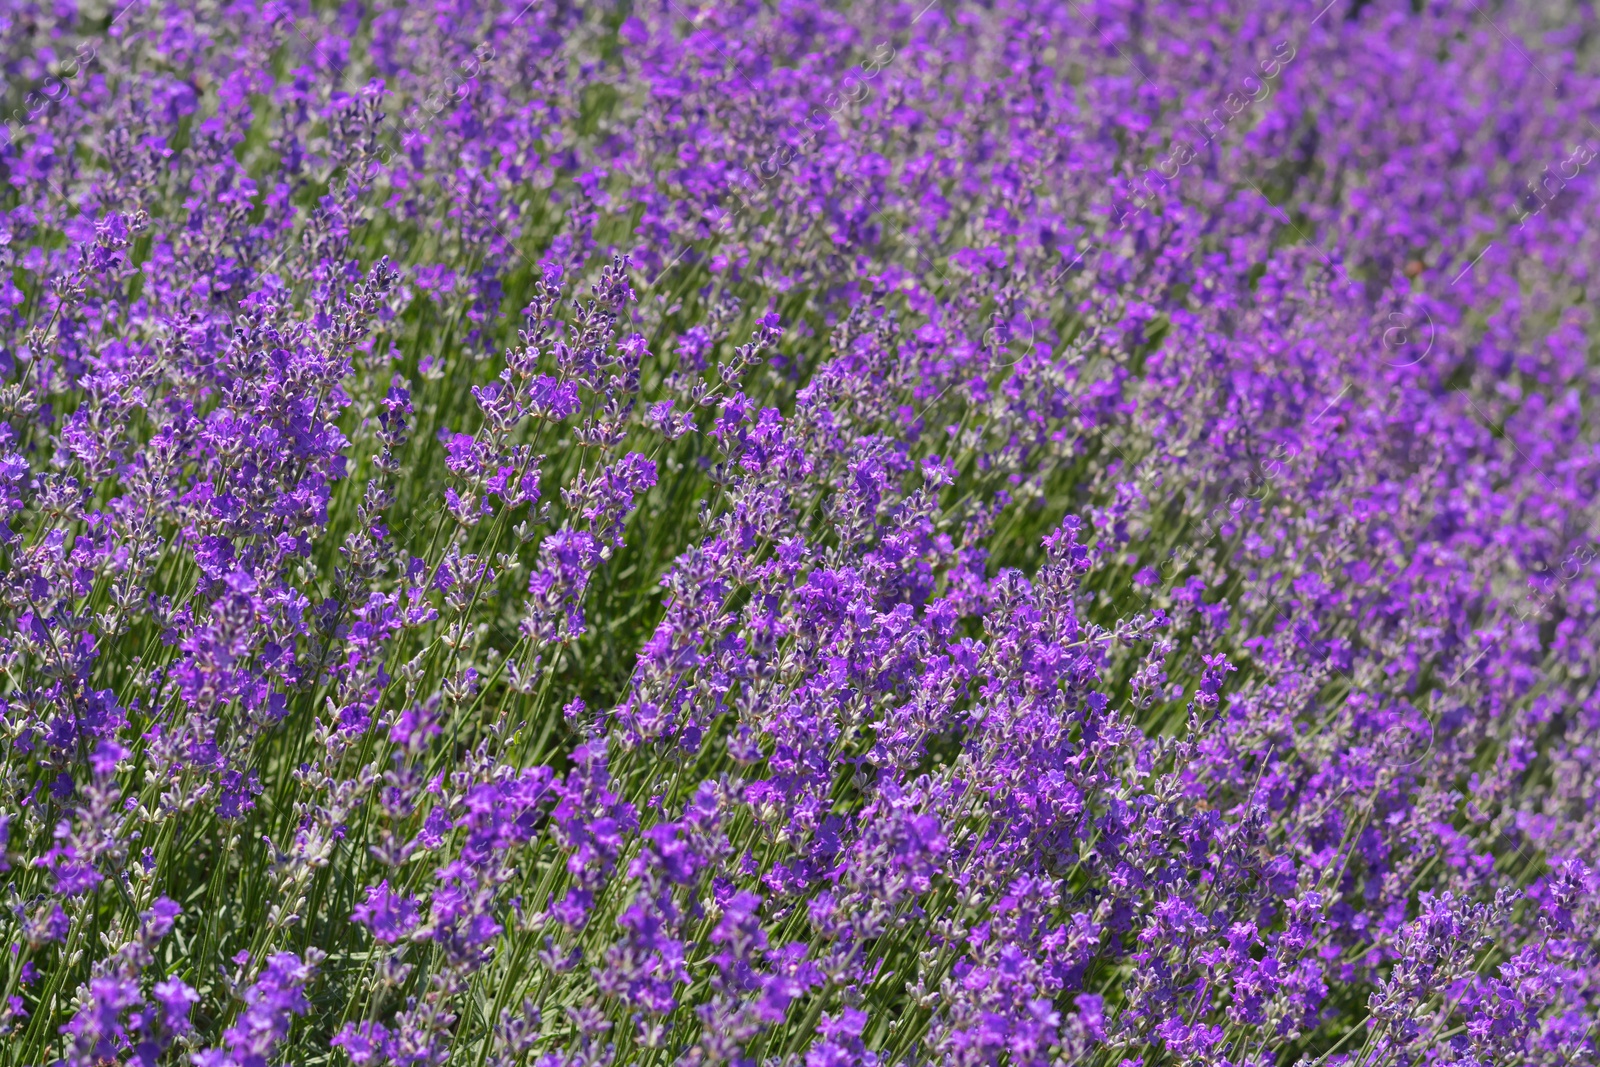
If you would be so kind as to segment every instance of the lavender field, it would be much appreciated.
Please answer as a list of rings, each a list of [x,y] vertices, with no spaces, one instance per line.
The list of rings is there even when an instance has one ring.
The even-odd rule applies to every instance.
[[[0,0],[0,879],[0,1065],[7,1067],[924,1067],[1356,1067],[1600,1064],[1600,14],[1589,0],[885,0],[844,6],[807,0]]]

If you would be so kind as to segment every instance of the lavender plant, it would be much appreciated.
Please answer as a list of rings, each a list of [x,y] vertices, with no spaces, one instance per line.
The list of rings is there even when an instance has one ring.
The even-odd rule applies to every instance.
[[[1600,142],[1600,23],[1588,3],[1009,1],[846,5],[659,2],[0,0],[5,116],[0,157],[0,869],[4,874],[0,1062],[17,1067],[607,1065],[1196,1067],[1595,1064],[1600,995],[1600,554],[1595,155]]]

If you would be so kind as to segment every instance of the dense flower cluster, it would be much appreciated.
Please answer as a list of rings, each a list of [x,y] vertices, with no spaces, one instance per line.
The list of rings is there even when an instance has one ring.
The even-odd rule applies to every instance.
[[[0,0],[0,670],[1,1062],[15,1065],[700,1067],[1581,1065],[1600,1060],[1600,438],[1596,430],[1600,20],[1590,5],[1389,0],[936,0],[932,3],[192,0]]]

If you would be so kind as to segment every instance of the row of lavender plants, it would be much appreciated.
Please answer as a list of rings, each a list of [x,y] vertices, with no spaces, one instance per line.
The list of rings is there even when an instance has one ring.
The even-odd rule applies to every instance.
[[[1590,3],[1429,0],[891,0],[840,7],[809,0],[427,0],[0,0],[0,617],[1,1062],[7,1065],[761,1067],[1595,1064],[1600,1033],[1600,694],[1596,414],[1600,21]]]

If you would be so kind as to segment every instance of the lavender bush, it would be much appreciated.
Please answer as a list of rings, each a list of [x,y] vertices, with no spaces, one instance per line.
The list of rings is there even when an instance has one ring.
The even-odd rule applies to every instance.
[[[0,869],[6,875],[0,1033],[5,1065],[738,1066],[1595,1064],[1600,1006],[1600,335],[1592,320],[1600,257],[1600,17],[1589,2],[1006,0],[572,3],[0,0],[6,111],[0,154]]]

